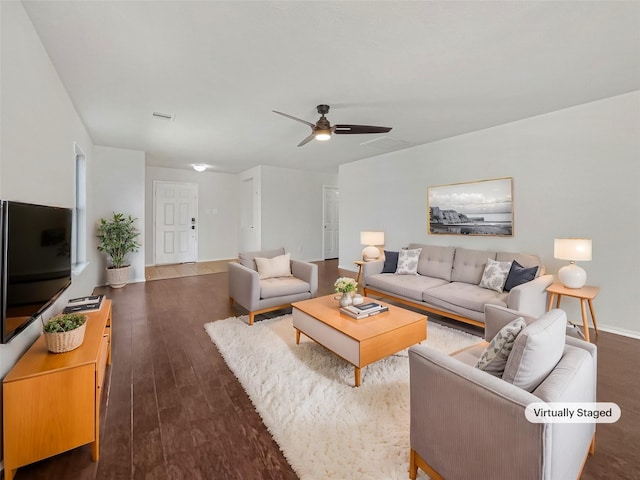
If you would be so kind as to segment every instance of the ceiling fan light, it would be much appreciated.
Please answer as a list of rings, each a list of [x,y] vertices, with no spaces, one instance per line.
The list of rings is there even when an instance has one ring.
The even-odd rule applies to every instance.
[[[201,164],[194,164],[193,167],[194,170],[198,172],[203,172],[207,169],[207,165]]]
[[[330,139],[331,138],[331,134],[330,130],[317,130],[315,134],[315,139],[321,141],[326,141]]]

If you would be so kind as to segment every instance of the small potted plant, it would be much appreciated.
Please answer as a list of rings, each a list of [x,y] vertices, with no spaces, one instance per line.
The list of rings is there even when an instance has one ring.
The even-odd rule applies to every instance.
[[[64,353],[76,349],[82,344],[86,328],[87,316],[79,314],[62,314],[51,318],[48,322],[43,324],[43,329],[48,350],[53,353]]]
[[[343,294],[338,298],[340,306],[344,307],[352,304],[352,294],[356,292],[357,287],[357,283],[355,279],[348,277],[340,277],[334,282],[335,291]]]
[[[135,219],[131,215],[125,216],[123,213],[114,213],[110,219],[101,218],[98,227],[97,236],[99,240],[98,251],[106,253],[109,257],[111,262],[111,266],[107,268],[107,281],[112,288],[120,288],[126,286],[129,276],[130,265],[125,263],[127,254],[138,251],[140,245],[136,240],[139,233],[134,225]]]

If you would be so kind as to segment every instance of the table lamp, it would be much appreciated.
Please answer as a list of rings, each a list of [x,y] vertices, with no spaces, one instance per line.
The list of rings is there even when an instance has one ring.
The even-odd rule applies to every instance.
[[[568,288],[582,288],[586,283],[586,273],[584,269],[575,264],[576,261],[590,261],[592,258],[592,240],[579,238],[562,238],[560,239],[554,239],[554,258],[558,259],[569,260],[570,264],[561,268],[558,272],[558,278],[563,285]]]
[[[380,255],[380,251],[377,245],[384,245],[384,232],[380,231],[362,231],[360,234],[360,243],[367,246],[362,250],[362,256],[364,261],[372,261],[378,259]]]

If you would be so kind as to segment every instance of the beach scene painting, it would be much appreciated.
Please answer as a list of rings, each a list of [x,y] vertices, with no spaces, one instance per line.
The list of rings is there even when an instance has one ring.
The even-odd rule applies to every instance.
[[[512,177],[496,179],[429,187],[428,188],[428,234],[435,234],[474,235],[497,236],[513,236],[513,181]]]

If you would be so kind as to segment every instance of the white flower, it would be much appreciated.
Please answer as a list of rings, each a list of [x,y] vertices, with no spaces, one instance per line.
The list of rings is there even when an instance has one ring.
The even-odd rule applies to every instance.
[[[340,277],[335,281],[334,286],[336,292],[345,293],[351,292],[357,290],[357,283],[355,279],[348,277]]]

